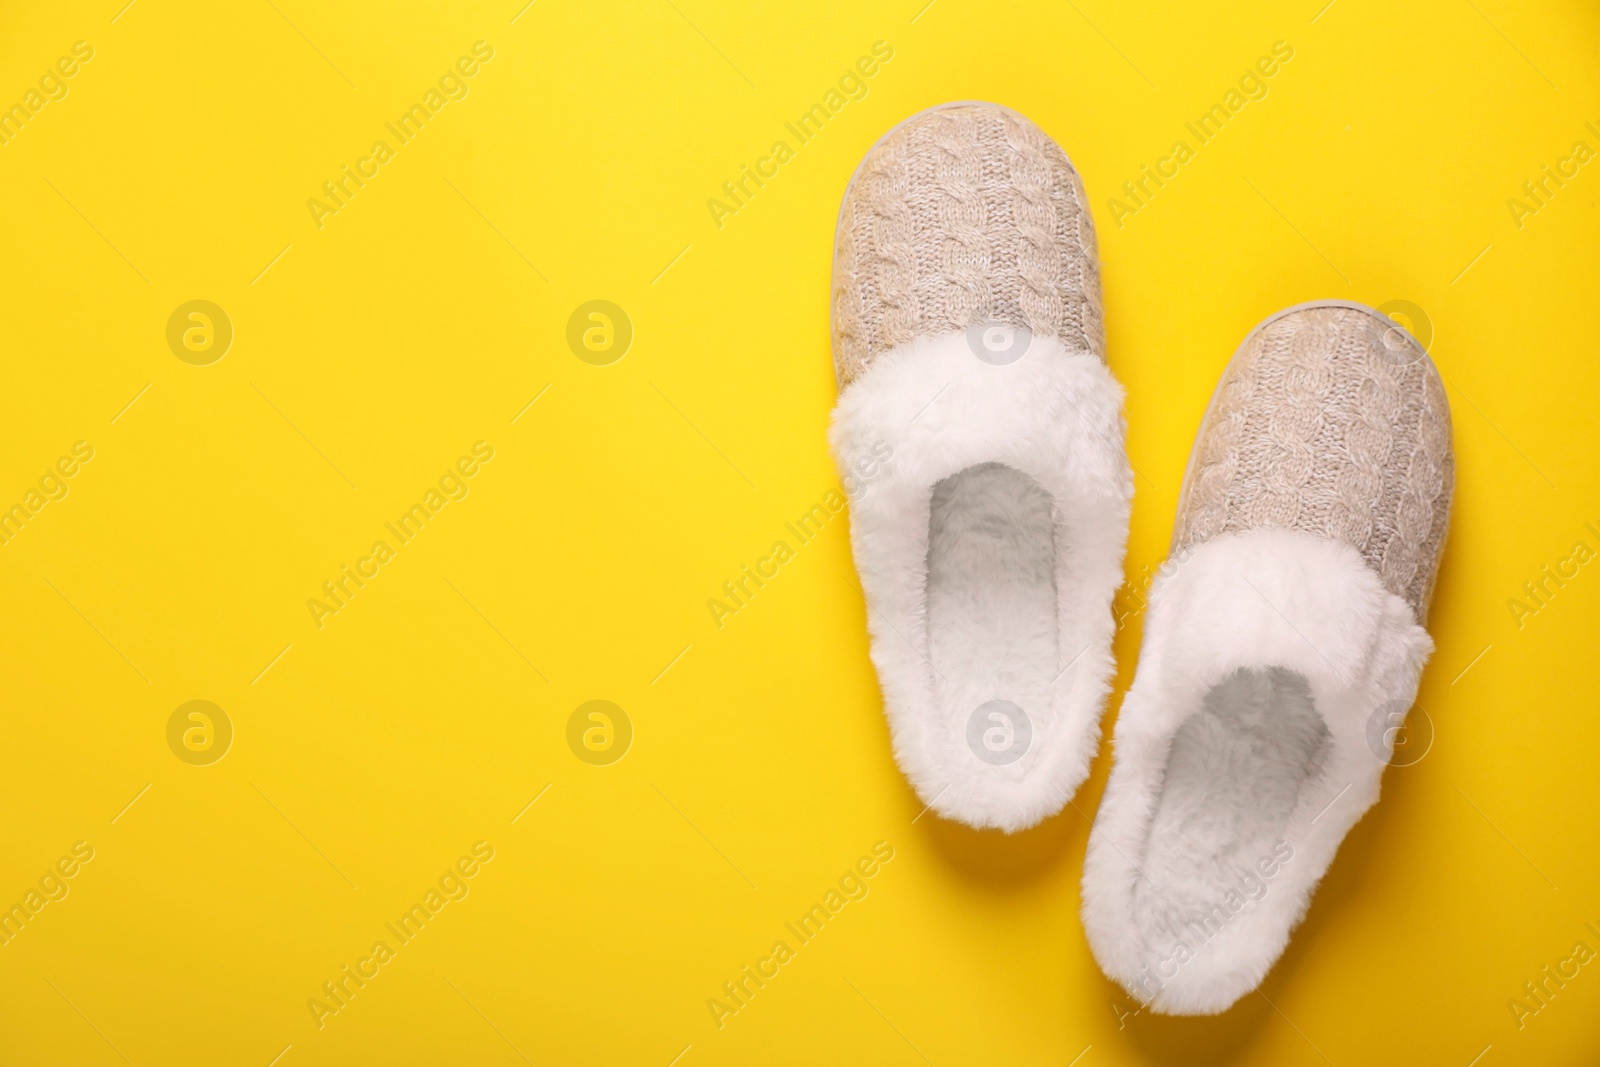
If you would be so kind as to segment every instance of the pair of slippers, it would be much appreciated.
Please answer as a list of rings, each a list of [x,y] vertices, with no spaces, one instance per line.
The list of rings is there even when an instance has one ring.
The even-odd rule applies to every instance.
[[[838,227],[832,297],[835,362],[841,388],[830,440],[852,496],[852,545],[867,603],[871,647],[899,764],[929,809],[967,825],[1019,831],[1062,809],[1088,773],[1113,672],[1111,600],[1120,586],[1133,483],[1124,447],[1123,392],[1105,362],[1095,236],[1082,184],[1063,150],[1028,120],[999,106],[971,103],[939,107],[902,122],[869,151],[845,193]],[[1151,584],[1139,665],[1115,726],[1113,769],[1087,846],[1081,910],[1091,949],[1104,972],[1151,1009],[1170,1014],[1220,1013],[1257,986],[1280,955],[1345,834],[1371,805],[1433,642],[1423,628],[1445,533],[1453,481],[1449,407],[1438,374],[1419,344],[1391,320],[1364,305],[1328,301],[1281,310],[1250,331],[1223,373],[1190,454],[1169,558]]]

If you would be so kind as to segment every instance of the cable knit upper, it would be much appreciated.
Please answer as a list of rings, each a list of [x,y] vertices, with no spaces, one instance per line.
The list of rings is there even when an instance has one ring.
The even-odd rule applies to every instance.
[[[952,104],[919,113],[892,130],[864,159],[844,197],[836,240],[833,286],[833,328],[836,369],[842,387],[859,376],[878,355],[917,336],[960,331],[981,322],[993,322],[1060,339],[1066,347],[1104,355],[1095,235],[1081,183],[1065,153],[1037,127],[1013,112],[991,104]]]
[[[1291,310],[1256,328],[1227,367],[1197,438],[1174,532],[1173,553],[1225,533],[1265,527],[1294,529],[1353,545],[1391,591],[1409,602],[1419,623],[1425,621],[1446,529],[1454,475],[1449,405],[1438,372],[1416,341],[1390,320],[1371,309],[1327,305]]]

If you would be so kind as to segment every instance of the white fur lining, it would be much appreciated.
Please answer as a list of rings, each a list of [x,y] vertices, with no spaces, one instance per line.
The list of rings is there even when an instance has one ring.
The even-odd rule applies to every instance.
[[[1375,801],[1395,736],[1389,728],[1411,704],[1432,642],[1404,601],[1390,593],[1352,547],[1298,532],[1262,529],[1217,537],[1166,563],[1153,588],[1139,669],[1121,709],[1114,736],[1115,762],[1090,840],[1083,878],[1083,920],[1092,950],[1103,970],[1153,1010],[1172,1014],[1211,1014],[1223,1011],[1256,987],[1280,955],[1347,832]]]
[[[1098,356],[1064,349],[1055,339],[1035,338],[1017,361],[999,366],[976,357],[965,333],[919,338],[881,356],[839,397],[830,438],[836,462],[847,475],[887,454],[882,471],[852,495],[851,538],[867,604],[872,658],[880,679],[896,758],[924,802],[941,815],[975,826],[1020,830],[1061,809],[1088,772],[1111,674],[1112,598],[1120,582],[1133,483],[1123,447],[1122,390]],[[1001,710],[1022,708],[1027,722],[1018,734],[1010,712],[996,718],[986,710],[992,700]],[[991,738],[1002,749],[997,760],[983,757]],[[979,744],[968,742],[975,718],[983,729]],[[1007,743],[1022,754],[1005,763]],[[938,577],[930,599],[930,561]]]

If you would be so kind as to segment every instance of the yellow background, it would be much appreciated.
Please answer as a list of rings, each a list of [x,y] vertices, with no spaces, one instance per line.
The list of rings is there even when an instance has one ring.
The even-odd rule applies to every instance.
[[[0,104],[17,100],[79,39],[96,54],[0,154],[5,240],[0,261],[0,504],[16,502],[79,439],[96,454],[0,553],[0,659],[5,691],[0,904],[18,900],[79,839],[96,855],[0,954],[0,1061],[21,1064],[647,1064],[1415,1064],[1592,1064],[1600,1060],[1600,963],[1592,963],[1519,1031],[1506,1002],[1600,923],[1595,644],[1600,564],[1590,563],[1519,629],[1507,602],[1600,526],[1595,335],[1600,164],[1592,163],[1518,229],[1505,202],[1600,123],[1600,16],[1589,4],[1308,0],[1205,13],[1106,3],[846,2],[794,5],[664,0],[419,4],[99,0],[8,6],[0,17]],[[1310,299],[1411,300],[1426,310],[1454,411],[1459,480],[1420,700],[1437,733],[1426,759],[1388,773],[1383,801],[1348,838],[1287,953],[1261,988],[1217,1020],[1140,1016],[1091,961],[1078,918],[1080,864],[1110,755],[1063,814],[1009,839],[925,817],[891,759],[842,515],[719,631],[705,602],[838,482],[823,443],[834,391],[827,316],[833,222],[845,182],[866,148],[899,118],[947,99],[990,99],[1023,111],[1061,142],[1084,176],[1100,232],[1110,365],[1128,390],[1129,455],[1139,474],[1126,570],[1135,587],[1163,555],[1191,438],[1217,376],[1245,331],[1276,308]],[[705,1005],[878,840],[896,850],[870,888],[719,1031]],[[306,1004],[479,839],[496,849],[471,886],[319,1031]],[[317,629],[305,604],[480,439],[496,457],[347,607]],[[740,213],[715,226],[705,203],[881,39],[895,57]],[[1136,216],[1115,227],[1107,201],[1282,39],[1294,60]],[[321,230],[305,204],[480,39],[495,58]],[[636,337],[620,363],[591,367],[565,345],[567,316],[591,298],[625,307]],[[565,742],[572,709],[597,697],[625,708],[636,737],[620,763],[586,766]],[[223,707],[237,734],[220,763],[190,767],[166,746],[167,717],[193,698]],[[191,367],[166,347],[167,317],[191,298],[217,302],[236,330],[225,359]],[[1117,638],[1119,696],[1137,662],[1138,618]]]

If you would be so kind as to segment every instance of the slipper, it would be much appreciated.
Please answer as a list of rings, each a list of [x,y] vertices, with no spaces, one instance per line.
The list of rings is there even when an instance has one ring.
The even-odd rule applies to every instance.
[[[1092,951],[1104,972],[1155,1012],[1214,1015],[1255,989],[1283,951],[1346,833],[1378,798],[1381,778],[1433,644],[1423,627],[1446,530],[1454,471],[1448,402],[1439,375],[1420,345],[1391,320],[1360,304],[1321,302],[1288,309],[1267,319],[1248,335],[1223,374],[1191,452],[1170,555],[1152,585],[1140,664],[1114,730],[1115,761],[1090,839],[1083,878],[1083,919]]]
[[[968,825],[1016,831],[1060,810],[1087,773],[1111,676],[1112,597],[1120,582],[1133,482],[1123,447],[1122,391],[1104,362],[1097,260],[1092,222],[1079,178],[1062,150],[1026,118],[996,105],[962,102],[925,111],[901,123],[869,151],[844,194],[837,233],[833,287],[833,343],[840,394],[829,439],[850,498],[852,546],[867,606],[872,658],[882,687],[896,759],[928,809]]]

